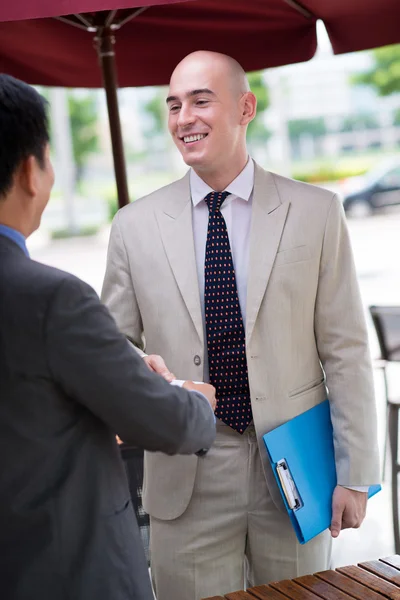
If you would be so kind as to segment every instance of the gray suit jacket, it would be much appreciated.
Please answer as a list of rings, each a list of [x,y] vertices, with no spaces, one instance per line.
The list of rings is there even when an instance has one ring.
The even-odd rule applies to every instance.
[[[346,222],[340,200],[327,190],[288,179],[266,171],[256,165],[253,197],[246,316],[246,349],[253,417],[268,486],[277,505],[281,507],[281,498],[267,458],[262,438],[264,433],[316,405],[329,395],[333,426],[338,483],[344,485],[370,485],[379,481],[374,390],[367,332]],[[202,360],[206,351],[192,230],[192,207],[188,174],[182,179],[122,209],[115,218],[112,229],[102,298],[113,314],[121,331],[138,346],[150,353],[160,354],[178,378],[200,379],[203,375]],[[171,457],[147,454],[145,465],[144,507],[151,515],[160,519],[175,519],[185,511],[192,495],[198,461],[197,456]]]
[[[206,400],[168,384],[160,377],[151,373],[117,329],[113,320],[92,289],[73,276],[29,260],[14,242],[0,235],[0,596],[5,600],[149,600],[153,598],[139,532],[131,505],[126,477],[115,438],[116,433],[125,441],[153,452],[190,453],[211,445],[215,434],[214,417]]]

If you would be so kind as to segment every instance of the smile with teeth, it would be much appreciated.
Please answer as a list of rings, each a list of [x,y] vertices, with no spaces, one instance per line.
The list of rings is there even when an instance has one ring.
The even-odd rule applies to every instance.
[[[199,141],[203,139],[208,135],[206,134],[197,134],[193,135],[185,136],[182,138],[185,143],[191,143]]]

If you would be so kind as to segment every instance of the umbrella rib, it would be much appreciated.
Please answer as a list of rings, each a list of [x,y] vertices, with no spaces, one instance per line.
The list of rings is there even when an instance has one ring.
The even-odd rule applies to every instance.
[[[91,22],[81,14],[74,14],[75,17],[88,29],[92,27],[93,27],[93,23]]]
[[[286,3],[295,9],[304,16],[309,19],[315,18],[315,15],[312,13],[306,8],[297,0],[284,0]]]
[[[118,29],[124,25],[128,22],[141,14],[149,8],[147,5],[146,7],[142,7],[137,9],[125,18],[121,20],[121,21],[112,25],[112,28],[118,28]]]
[[[115,17],[118,11],[119,10],[114,10],[110,11],[106,19],[105,23],[105,27],[110,27],[113,23]]]
[[[56,20],[58,20],[67,24],[74,27],[78,28],[87,32],[92,26],[88,21],[88,24],[86,25],[71,20],[67,17],[61,16],[55,16],[57,17],[52,17]],[[80,15],[74,15],[78,17]]]

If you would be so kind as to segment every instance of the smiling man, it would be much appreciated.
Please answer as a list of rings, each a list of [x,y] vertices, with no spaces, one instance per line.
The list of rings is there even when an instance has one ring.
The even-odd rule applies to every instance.
[[[331,541],[343,528],[360,526],[365,514],[367,486],[379,481],[373,388],[366,330],[347,229],[340,201],[331,192],[287,179],[263,170],[249,157],[246,145],[246,128],[256,113],[256,99],[239,64],[230,57],[209,52],[195,52],[184,59],[172,74],[168,96],[169,131],[189,170],[184,178],[117,212],[112,228],[103,297],[123,332],[135,344],[150,368],[185,378],[209,380],[217,388],[217,439],[208,453],[200,457],[146,456],[144,505],[151,518],[151,567],[158,600],[197,600],[243,587],[243,580],[255,585],[326,569],[329,564]],[[334,430],[338,485],[334,493],[331,530],[300,547],[283,507],[273,475],[269,468],[261,435],[323,401],[329,395]]]

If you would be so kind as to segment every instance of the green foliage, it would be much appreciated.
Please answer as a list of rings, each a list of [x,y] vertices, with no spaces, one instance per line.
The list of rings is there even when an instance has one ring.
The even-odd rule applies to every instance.
[[[335,181],[347,178],[352,176],[364,174],[368,169],[364,167],[354,168],[350,166],[348,168],[344,167],[339,168],[334,165],[318,166],[314,169],[306,170],[299,170],[295,169],[291,175],[294,179],[308,183],[319,183],[329,181]]]
[[[376,164],[377,158],[377,154],[372,153],[356,156],[356,155],[335,159],[323,159],[298,163],[293,167],[292,178],[309,183],[318,183],[330,181],[336,181],[350,177],[364,174]],[[378,158],[382,158],[381,151]]]
[[[118,200],[117,195],[115,194],[111,196],[110,195],[107,199],[108,211],[108,220],[111,222],[114,218],[119,209]]]
[[[111,222],[114,218],[119,209],[118,199],[116,190],[112,193],[108,194],[106,198],[108,209],[108,221]]]
[[[368,71],[364,73],[358,74],[352,78],[352,82],[356,84],[363,84],[374,88],[380,96],[386,96],[400,91],[400,45],[394,45],[376,49],[372,52],[374,63],[373,67]]]
[[[70,117],[72,140],[74,158],[76,166],[77,182],[81,181],[84,167],[87,161],[88,156],[98,150],[98,144],[97,123],[98,119],[96,101],[93,93],[89,92],[83,97],[69,92],[68,97],[68,101]]]
[[[97,129],[98,117],[95,93],[92,91],[87,91],[85,95],[74,93],[71,89],[68,92],[68,105],[70,121],[73,152],[73,156],[76,168],[76,184],[80,183],[82,178],[83,172],[88,156],[98,150],[98,136]],[[51,102],[51,100],[48,88],[39,86],[39,91],[47,100]],[[52,127],[57,125],[50,122],[50,138],[52,135]]]
[[[248,139],[250,142],[265,142],[268,138],[270,134],[263,121],[264,114],[270,103],[269,93],[261,71],[248,73],[248,80],[252,91],[255,95],[257,99],[257,116],[249,123],[247,133]]]
[[[93,225],[91,226],[86,226],[82,227],[75,232],[72,232],[68,229],[58,229],[51,232],[51,239],[63,239],[73,237],[83,237],[92,236],[97,234],[99,230],[99,226]]]
[[[303,135],[306,134],[316,137],[323,136],[326,132],[326,127],[325,122],[323,116],[318,118],[308,119],[302,119],[292,120],[288,121],[288,129],[290,138],[297,139]]]
[[[165,110],[165,89],[161,87],[156,87],[154,90],[154,94],[152,98],[143,105],[143,110],[150,118],[150,124],[146,132],[151,135],[158,136],[164,134],[166,123]]]
[[[358,131],[368,129],[374,129],[379,127],[379,124],[375,116],[370,114],[356,114],[347,116],[343,121],[341,126],[340,131],[345,132]]]

